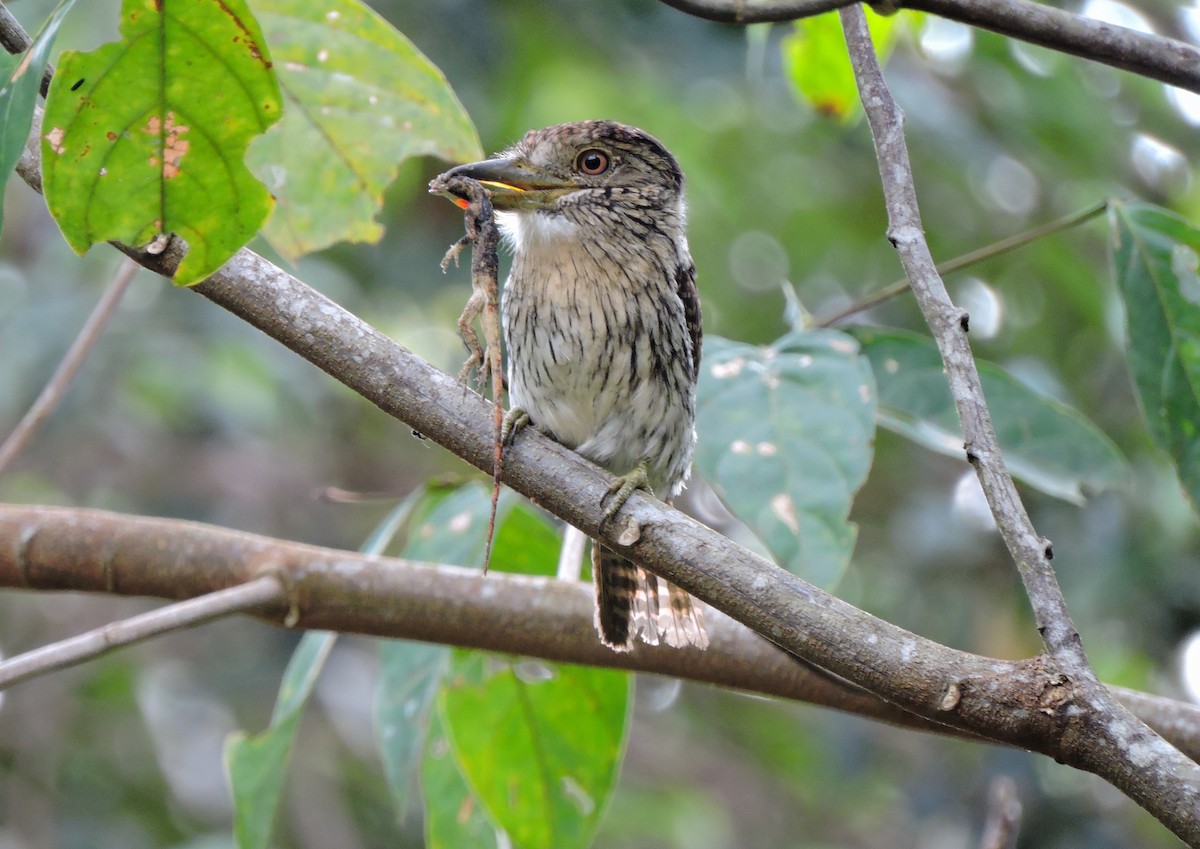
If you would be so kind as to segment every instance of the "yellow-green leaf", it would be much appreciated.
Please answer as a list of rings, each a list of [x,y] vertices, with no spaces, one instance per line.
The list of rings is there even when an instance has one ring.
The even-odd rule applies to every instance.
[[[88,53],[64,52],[48,97],[43,124],[43,176],[47,204],[71,247],[81,253],[97,242],[115,240],[141,246],[171,232],[183,237],[190,247],[174,278],[178,284],[193,284],[216,270],[255,234],[271,211],[271,196],[243,163],[248,140],[263,132],[282,112],[281,97],[259,27],[243,0],[123,0],[120,40]]]
[[[248,162],[277,198],[278,206],[263,235],[289,260],[339,241],[375,242],[383,232],[375,217],[381,206],[383,192],[406,157],[432,155],[456,162],[479,158],[481,150],[475,128],[440,71],[384,19],[356,0],[328,0],[318,5],[305,0],[252,0],[268,39],[286,99],[283,121],[251,146]]]
[[[857,118],[861,106],[838,15],[828,13],[797,20],[791,33],[784,38],[781,46],[787,76],[800,99],[806,101],[819,113],[846,121]],[[899,15],[880,16],[867,9],[868,25],[881,62],[885,61],[895,43],[898,32]]]

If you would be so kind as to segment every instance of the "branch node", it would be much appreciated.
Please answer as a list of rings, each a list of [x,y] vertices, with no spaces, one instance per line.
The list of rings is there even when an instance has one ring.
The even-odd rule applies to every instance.
[[[951,682],[944,693],[939,704],[939,709],[943,711],[953,711],[960,703],[962,694],[960,685],[956,682]]]
[[[969,314],[965,309],[960,311],[958,319],[958,323],[961,330],[964,334],[969,333]]]
[[[629,517],[626,521],[617,539],[618,544],[625,546],[631,546],[638,542],[641,536],[641,525],[635,518]]]

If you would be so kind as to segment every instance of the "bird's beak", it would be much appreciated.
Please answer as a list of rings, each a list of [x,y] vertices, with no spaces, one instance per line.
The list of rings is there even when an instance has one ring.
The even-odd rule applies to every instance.
[[[465,207],[466,198],[443,187],[451,177],[467,177],[475,180],[488,189],[495,210],[508,211],[533,210],[547,207],[552,201],[576,188],[555,180],[522,161],[505,157],[499,157],[478,162],[458,166],[442,174],[431,183],[431,190],[449,198],[458,205]]]

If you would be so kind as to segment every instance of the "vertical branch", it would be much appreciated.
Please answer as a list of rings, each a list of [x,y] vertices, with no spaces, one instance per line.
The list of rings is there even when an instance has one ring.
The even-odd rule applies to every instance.
[[[1058,733],[1061,761],[1108,779],[1192,846],[1200,848],[1200,768],[1127,711],[1102,687],[1087,659],[1050,563],[1051,545],[1037,535],[1002,458],[967,337],[969,315],[951,302],[925,241],[903,129],[903,117],[883,79],[862,8],[857,6],[839,11],[864,110],[874,138],[889,221],[888,236],[898,252],[915,297],[940,350],[963,428],[966,457],[975,469],[997,525],[1018,568],[1053,669],[1048,686],[1036,694],[1037,709],[1064,722]]]
[[[1090,669],[1050,563],[1051,545],[1037,534],[1004,463],[967,336],[969,318],[966,311],[953,305],[925,241],[903,129],[903,116],[884,81],[861,7],[853,7],[840,12],[862,101],[874,136],[889,221],[888,238],[896,248],[915,297],[939,347],[963,429],[965,456],[975,469],[1000,532],[1018,567],[1046,648],[1060,666],[1075,673]]]

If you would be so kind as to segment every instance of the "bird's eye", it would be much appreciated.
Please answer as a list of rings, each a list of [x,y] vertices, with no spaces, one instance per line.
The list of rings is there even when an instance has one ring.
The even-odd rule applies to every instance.
[[[589,149],[582,152],[577,156],[575,164],[576,169],[585,175],[594,176],[602,174],[610,168],[610,157],[604,152],[597,149]]]

